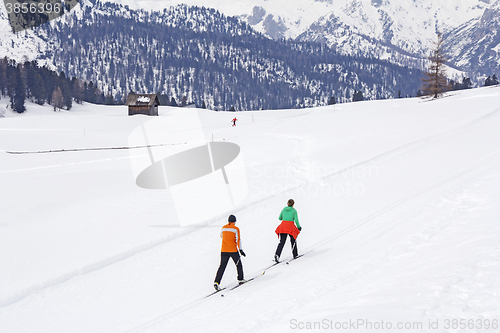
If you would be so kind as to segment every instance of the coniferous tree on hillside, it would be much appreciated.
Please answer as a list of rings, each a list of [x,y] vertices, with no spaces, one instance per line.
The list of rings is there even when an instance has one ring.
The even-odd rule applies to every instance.
[[[26,93],[26,88],[22,79],[20,65],[18,65],[12,69],[11,78],[11,84],[12,88],[11,93],[11,106],[12,110],[18,113],[22,113],[26,111],[25,105]]]
[[[488,76],[485,80],[484,84],[485,88],[487,86],[491,86],[492,84],[492,80],[491,76]]]
[[[2,59],[0,59],[0,99],[3,95],[4,97],[7,93],[7,86],[8,82],[6,74],[6,70],[8,63],[8,61],[6,57]]]
[[[471,89],[473,86],[472,82],[470,78],[466,78],[464,77],[461,85],[462,87],[462,89]]]
[[[355,102],[360,101],[364,101],[364,97],[362,91],[357,91],[353,94],[353,98],[352,101]]]
[[[72,106],[72,101],[73,99],[71,93],[70,86],[66,77],[64,71],[61,71],[57,81],[59,82],[58,86],[61,90],[61,91],[63,98],[63,106],[68,110],[70,110]]]
[[[489,86],[498,85],[499,83],[498,78],[497,80],[496,74],[493,74],[493,77],[489,76],[485,79],[484,86]]]
[[[45,67],[39,67],[36,61],[26,62],[22,64],[17,64],[14,60],[6,58],[0,59],[0,96],[9,96],[11,100],[10,106],[15,111],[21,113],[25,111],[25,100],[28,99],[33,102],[43,106],[46,102],[53,106],[52,97],[60,95],[56,92],[59,87],[63,101],[61,106],[57,101],[57,108],[65,108],[69,111],[72,107],[73,99],[79,104],[85,99],[84,83],[79,79],[74,76],[71,80],[65,76],[65,72],[57,73]],[[106,101],[104,95],[98,88],[92,84],[89,91],[87,92],[89,100],[94,103],[102,104]],[[111,95],[109,94],[108,100],[113,99]]]
[[[84,85],[85,89],[84,90],[84,100],[91,103],[95,103],[96,98],[95,97],[95,88],[92,80],[89,83]]]
[[[169,97],[159,92],[155,93],[157,94],[160,105],[168,105],[169,103],[168,98]]]
[[[454,91],[456,90],[471,89],[473,86],[472,82],[470,78],[463,77],[461,83],[457,81],[451,80],[450,79],[449,85],[449,89]]]
[[[114,101],[113,97],[109,92],[105,97],[105,99],[104,104],[107,105],[113,105],[115,104]]]
[[[40,74],[40,69],[36,61],[31,62],[25,62],[24,65],[27,75],[26,87],[27,89],[27,98],[36,103],[40,105],[44,105],[46,98],[45,84]]]
[[[71,88],[72,94],[74,99],[77,104],[81,104],[83,102],[84,98],[84,87],[83,82],[79,79],[75,77],[73,77],[71,81]]]
[[[45,84],[40,74],[35,72],[34,79],[32,95],[33,99],[36,104],[42,105],[45,103],[47,94],[45,88]]]

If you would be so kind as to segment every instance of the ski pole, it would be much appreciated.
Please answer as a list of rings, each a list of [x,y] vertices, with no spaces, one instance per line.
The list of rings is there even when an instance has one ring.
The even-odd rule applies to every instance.
[[[297,243],[297,240],[296,238],[292,248],[292,255],[294,250],[297,246],[296,247]]]

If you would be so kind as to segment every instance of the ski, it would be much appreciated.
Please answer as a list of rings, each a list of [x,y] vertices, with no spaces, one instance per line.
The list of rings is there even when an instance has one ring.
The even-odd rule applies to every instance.
[[[222,290],[227,289],[228,292],[240,287],[245,284],[256,279],[257,278],[265,274],[265,270],[264,272],[247,280],[240,284],[238,284],[234,286],[221,289]],[[224,294],[221,294],[222,297],[224,297]]]
[[[273,267],[282,263],[284,262],[282,261],[278,261],[280,262],[275,262],[271,265],[265,268],[264,271],[264,272]]]
[[[206,296],[204,297],[207,298],[216,294],[226,289],[226,287],[222,288],[213,292]]]
[[[267,270],[268,270],[273,267],[283,263],[288,265],[291,261],[298,259],[310,251],[309,251],[295,257],[291,259],[273,263],[273,264],[263,270],[262,274],[261,274],[247,280],[241,284],[239,284],[229,289],[229,291],[233,290],[265,274]]]
[[[266,271],[280,264],[287,264],[287,265],[291,262],[297,259],[298,259],[306,254],[307,254],[313,251],[314,250],[309,250],[299,255],[295,258],[293,258],[276,262],[264,269],[264,271]]]
[[[229,289],[230,291],[235,289],[251,281],[252,281],[258,277],[263,276],[265,272],[263,273],[262,274],[257,276],[244,281],[244,282],[233,287],[232,287]]]
[[[301,254],[296,257],[291,259],[287,261],[286,262],[287,265],[291,262],[297,259],[298,259],[304,255],[306,253],[302,254]]]
[[[284,260],[279,262],[275,262],[271,265],[264,269],[262,273],[249,279],[244,281],[243,283],[230,287],[226,287],[222,288],[219,290],[212,293],[205,297],[206,298],[207,298],[216,294],[220,292],[221,291],[225,290],[228,292],[240,287],[245,284],[256,279],[257,278],[262,276],[270,269],[280,264],[287,264],[287,265],[291,262],[299,258],[312,251],[313,250],[311,250],[299,255],[295,258],[287,259],[289,260]],[[224,293],[220,295],[224,298]]]

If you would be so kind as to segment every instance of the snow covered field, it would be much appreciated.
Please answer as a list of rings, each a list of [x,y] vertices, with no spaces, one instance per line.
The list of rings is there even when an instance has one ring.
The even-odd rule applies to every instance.
[[[500,86],[456,92],[440,100],[401,99],[352,103],[312,109],[230,113],[160,107],[160,117],[127,116],[126,106],[77,105],[69,112],[52,112],[51,108],[28,105],[28,113],[16,116],[8,110],[0,122],[0,332],[275,332],[320,331],[497,332],[500,318],[500,144]],[[167,121],[186,131],[201,130],[206,141],[225,141],[240,145],[248,188],[247,197],[233,209],[218,211],[201,222],[180,227],[171,191],[142,189],[135,184],[134,160],[148,154],[147,150],[114,149],[18,154],[13,153],[66,149],[130,147],[132,132],[147,122]],[[294,198],[303,230],[298,239],[299,252],[308,254],[290,264],[274,267],[256,280],[233,291],[203,300],[211,291],[220,255],[219,230],[231,213],[237,217],[247,258],[242,258],[246,278],[258,275],[270,264],[278,241],[274,231],[279,222],[277,217],[289,198]],[[231,286],[236,280],[235,266],[229,263],[222,284]],[[191,127],[182,121],[188,115],[200,119]],[[229,124],[235,114],[239,120],[235,128]],[[193,212],[202,204],[192,199]],[[283,257],[292,255],[287,243]],[[0,109],[8,102],[2,99]]]

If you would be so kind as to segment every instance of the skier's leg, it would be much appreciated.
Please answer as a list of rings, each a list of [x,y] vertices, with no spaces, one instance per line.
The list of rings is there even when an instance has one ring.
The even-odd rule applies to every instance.
[[[236,252],[237,253],[232,253],[231,256],[235,264],[237,269],[238,277],[237,279],[240,281],[244,279],[244,275],[243,270],[242,263],[240,255]]]
[[[294,258],[298,256],[298,252],[297,243],[295,239],[291,234],[290,236],[291,245],[292,249],[292,253]]]
[[[221,258],[220,265],[217,272],[216,277],[214,282],[220,284],[221,280],[228,262],[230,257],[227,253],[221,253]]]
[[[275,255],[278,255],[276,256],[280,257],[284,246],[286,241],[287,236],[288,235],[284,233],[280,233],[280,242],[277,247]]]

